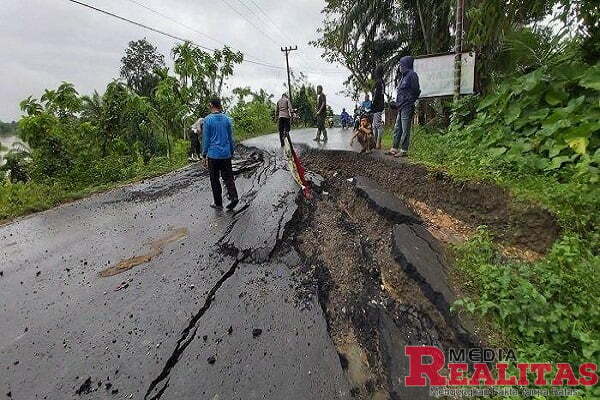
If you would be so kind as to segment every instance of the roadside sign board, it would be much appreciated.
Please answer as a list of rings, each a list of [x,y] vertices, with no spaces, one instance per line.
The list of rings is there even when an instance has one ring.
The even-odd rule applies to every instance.
[[[454,54],[446,55],[418,57],[414,62],[414,70],[419,75],[419,79],[421,90],[420,98],[447,96],[453,95],[454,89]],[[462,53],[461,82],[461,94],[474,94],[475,61],[475,55],[472,53]]]

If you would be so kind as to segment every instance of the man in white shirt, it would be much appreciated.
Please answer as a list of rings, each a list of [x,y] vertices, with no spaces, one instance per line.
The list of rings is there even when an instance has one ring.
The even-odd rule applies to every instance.
[[[291,127],[291,119],[293,112],[292,105],[286,93],[284,93],[281,98],[277,103],[278,121],[278,127],[281,147],[284,147],[284,143],[285,137],[289,134]]]
[[[189,161],[194,162],[199,160],[202,154],[202,130],[204,118],[200,118],[191,126],[190,143],[191,141],[190,156]]]

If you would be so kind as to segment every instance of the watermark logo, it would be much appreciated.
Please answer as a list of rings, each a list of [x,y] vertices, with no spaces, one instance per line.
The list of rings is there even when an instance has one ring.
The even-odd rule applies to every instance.
[[[429,346],[405,346],[405,353],[409,361],[409,373],[403,380],[407,387],[430,387],[431,394],[435,396],[477,396],[500,395],[510,396],[515,395],[570,396],[577,392],[577,388],[595,386],[598,382],[597,364],[588,362],[573,366],[568,363],[523,363],[517,361],[516,353],[511,349],[474,348],[468,349],[449,349],[446,355],[439,347]]]

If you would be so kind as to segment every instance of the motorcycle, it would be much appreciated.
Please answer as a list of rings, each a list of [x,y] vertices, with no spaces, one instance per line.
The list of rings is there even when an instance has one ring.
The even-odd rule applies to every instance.
[[[348,117],[342,117],[341,120],[342,129],[344,130],[349,128],[353,123],[353,122],[349,115]]]

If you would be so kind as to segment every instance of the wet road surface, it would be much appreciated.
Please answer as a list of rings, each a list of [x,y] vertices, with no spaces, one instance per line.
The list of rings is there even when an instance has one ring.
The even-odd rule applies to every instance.
[[[266,152],[264,160],[257,161],[235,180],[242,198],[236,214],[220,213],[209,208],[212,199],[208,177],[204,169],[195,165],[152,180],[128,186],[20,219],[0,228],[0,397],[19,399],[123,398],[150,399],[344,399],[350,396],[336,351],[328,335],[326,323],[317,302],[300,307],[295,300],[292,271],[301,261],[283,238],[293,224],[298,189],[277,152]],[[350,134],[332,131],[327,148],[347,148]],[[277,149],[278,137],[273,135],[247,142],[253,146]],[[293,141],[311,144],[313,129],[293,132]]]
[[[316,129],[312,128],[293,130],[290,134],[294,145],[306,146],[314,149],[331,150],[349,150],[360,151],[360,146],[356,140],[351,147],[350,142],[352,135],[352,130],[348,129],[344,130],[340,128],[334,128],[328,129],[328,142],[317,142],[313,140],[316,135]],[[274,150],[278,149],[280,145],[278,133],[269,135],[261,136],[245,141],[245,145]]]

